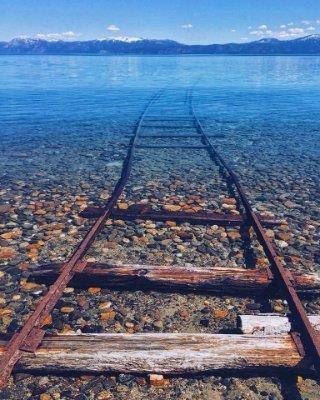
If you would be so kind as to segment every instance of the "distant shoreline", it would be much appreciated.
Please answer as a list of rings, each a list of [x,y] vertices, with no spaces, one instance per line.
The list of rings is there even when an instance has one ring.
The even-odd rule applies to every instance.
[[[65,53],[47,54],[49,53],[41,54],[37,53],[31,54],[20,54],[0,54],[0,57],[15,57],[20,56],[24,57],[31,56],[39,56],[37,57],[46,56],[55,56],[53,57],[61,56],[92,57],[180,57],[223,57],[227,56],[234,57],[319,57],[320,53],[314,54],[307,53],[293,54],[286,54],[282,53],[276,54],[234,54],[230,53],[220,54],[208,54],[204,53],[202,54],[198,53],[192,54],[143,54],[135,53],[103,54],[95,53],[97,54],[75,53]]]
[[[226,56],[293,56],[320,55],[320,35],[315,34],[291,40],[282,40],[267,38],[251,42],[241,43],[234,43],[198,45],[194,44],[190,45],[181,43],[171,40],[141,39],[133,41],[128,41],[117,39],[112,39],[81,41],[64,41],[60,40],[52,41],[28,38],[24,39],[19,38],[6,42],[0,42],[0,55],[69,55],[112,56]]]

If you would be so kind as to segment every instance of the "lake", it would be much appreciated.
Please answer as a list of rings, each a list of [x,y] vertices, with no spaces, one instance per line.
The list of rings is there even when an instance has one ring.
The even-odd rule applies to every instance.
[[[294,271],[319,272],[320,148],[320,57],[240,57],[190,56],[186,57],[0,56],[0,260],[2,273],[0,277],[1,302],[15,311],[0,320],[0,333],[15,333],[32,309],[35,300],[44,295],[43,287],[28,285],[25,279],[32,268],[49,262],[66,260],[84,236],[92,222],[78,216],[87,206],[103,205],[108,199],[117,180],[139,117],[154,94],[162,94],[149,110],[149,124],[154,114],[156,119],[185,117],[190,93],[194,109],[211,141],[238,174],[254,210],[263,215],[281,220],[281,225],[267,230],[284,264]],[[215,333],[236,328],[237,313],[264,309],[265,299],[171,293],[132,291],[91,288],[86,300],[81,289],[66,291],[53,313],[50,327],[56,331],[107,332],[128,332],[135,325],[135,332],[170,332]],[[91,248],[87,259],[92,261],[159,265],[218,266],[233,268],[263,267],[268,263],[255,235],[237,227],[176,225],[162,222],[109,220]],[[212,210],[220,213],[232,212],[225,202],[235,196],[220,168],[202,150],[154,149],[137,149],[134,159],[132,177],[121,198],[122,207],[139,203],[155,208],[173,204],[195,210]],[[198,380],[173,379],[167,390],[198,393]],[[9,388],[7,392],[27,396],[28,379]],[[304,302],[308,314],[320,314],[320,304],[317,300]],[[265,390],[280,393],[280,384],[265,378]],[[190,128],[184,120],[183,127],[170,128],[173,133],[183,133]],[[204,381],[213,386],[222,384],[220,378],[211,377]],[[63,378],[62,386],[75,388],[73,378]],[[145,126],[143,132],[162,133],[162,127],[152,128]],[[60,383],[61,377],[51,377],[49,387]],[[282,313],[286,303],[274,303]],[[158,144],[165,139],[144,139]],[[141,385],[139,399],[145,399]]]

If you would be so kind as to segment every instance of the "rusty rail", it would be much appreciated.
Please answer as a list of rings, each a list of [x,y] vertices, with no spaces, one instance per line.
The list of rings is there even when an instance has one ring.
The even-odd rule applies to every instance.
[[[240,198],[246,212],[247,218],[254,230],[263,248],[270,263],[271,271],[274,275],[276,281],[280,286],[284,293],[289,305],[290,310],[292,314],[291,319],[296,331],[292,333],[298,347],[304,350],[306,354],[309,354],[313,361],[317,372],[320,373],[320,343],[319,336],[314,329],[309,320],[303,305],[293,285],[293,279],[289,271],[284,267],[279,258],[272,242],[265,233],[260,220],[253,210],[237,175],[230,166],[218,152],[211,143],[206,134],[201,123],[197,117],[190,96],[190,111],[194,118],[198,132],[202,135],[203,142],[207,147],[208,151],[214,159],[218,161],[225,169],[229,175],[238,192]]]
[[[295,328],[292,336],[301,354],[304,352],[312,358],[317,371],[320,371],[320,346],[318,337],[308,318],[294,287],[294,281],[287,269],[283,266],[271,241],[267,236],[262,226],[263,220],[253,210],[238,177],[229,165],[213,146],[200,121],[196,116],[192,102],[192,91],[187,91],[187,102],[189,109],[188,120],[192,122],[197,132],[202,145],[138,145],[137,141],[144,121],[148,122],[152,120],[150,115],[146,120],[147,113],[152,104],[160,97],[161,92],[152,98],[141,115],[135,128],[123,166],[120,178],[117,183],[110,198],[103,207],[98,209],[95,221],[77,248],[66,263],[60,268],[58,276],[45,295],[39,303],[20,331],[12,337],[6,348],[5,352],[0,361],[0,387],[5,385],[15,365],[22,355],[22,351],[34,352],[38,347],[44,336],[44,332],[41,328],[44,320],[51,312],[62,295],[65,288],[75,275],[83,273],[88,264],[83,259],[94,240],[103,228],[107,218],[121,216],[119,211],[114,208],[130,176],[134,154],[136,148],[153,148],[158,149],[167,148],[171,149],[180,148],[199,149],[206,150],[214,161],[218,162],[226,171],[237,190],[240,199],[245,211],[245,216],[231,216],[212,214],[194,215],[188,215],[176,213],[170,216],[178,221],[191,220],[195,223],[211,223],[215,221],[223,225],[245,223],[252,226],[265,252],[271,267],[266,269],[269,279],[280,286],[288,301],[292,315],[292,321]],[[139,214],[159,220],[165,220],[169,217],[168,212],[149,212]],[[138,213],[127,212],[122,214],[123,219],[140,217]],[[171,121],[182,121],[187,119],[177,117]],[[169,136],[163,135],[163,139]],[[140,136],[145,138],[146,134]]]
[[[30,348],[33,352],[41,342],[44,334],[40,329],[42,322],[53,309],[59,299],[62,295],[64,290],[76,272],[81,272],[86,268],[86,263],[82,259],[92,243],[103,228],[105,222],[119,198],[130,175],[134,153],[138,137],[142,126],[143,120],[148,110],[154,101],[159,97],[160,93],[157,93],[150,101],[141,116],[137,124],[134,132],[134,136],[131,140],[126,158],[124,162],[120,178],[117,183],[111,196],[105,205],[101,216],[99,216],[85,236],[78,247],[64,265],[59,276],[51,286],[46,294],[38,304],[35,309],[22,328],[19,333],[15,334],[7,345],[5,354],[0,361],[0,388],[5,385],[16,363],[20,359],[22,348]]]

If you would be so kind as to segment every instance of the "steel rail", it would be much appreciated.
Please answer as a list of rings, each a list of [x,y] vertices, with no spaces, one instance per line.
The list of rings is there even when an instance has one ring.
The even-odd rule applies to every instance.
[[[51,312],[62,295],[64,290],[75,274],[77,272],[82,272],[86,266],[86,262],[82,261],[83,256],[84,256],[93,242],[104,226],[106,220],[110,215],[128,180],[131,172],[133,158],[138,137],[145,117],[149,109],[156,99],[160,96],[162,91],[159,91],[149,102],[140,117],[134,131],[134,135],[130,142],[128,152],[123,164],[121,175],[109,199],[103,208],[103,214],[96,220],[69,259],[64,265],[57,279],[50,287],[48,291],[37,305],[35,309],[19,332],[12,337],[7,346],[5,353],[0,361],[0,387],[4,387],[10,376],[14,366],[21,357],[22,353],[21,348],[35,350],[41,342],[45,333],[40,329],[44,319]]]
[[[295,330],[301,333],[302,347],[299,338],[294,331],[293,336],[299,351],[304,348],[312,358],[317,371],[320,371],[320,347],[317,335],[309,320],[301,302],[293,286],[293,280],[288,271],[282,264],[271,241],[266,235],[259,216],[253,210],[238,177],[233,170],[213,146],[209,139],[211,135],[207,135],[200,121],[197,117],[193,107],[191,91],[187,91],[187,103],[189,107],[189,117],[194,122],[194,126],[204,146],[155,146],[137,145],[138,137],[145,137],[140,132],[143,124],[148,120],[147,113],[152,104],[160,97],[160,93],[154,96],[150,101],[141,115],[135,128],[123,166],[120,177],[114,189],[110,198],[102,208],[102,212],[98,215],[96,220],[67,262],[62,266],[60,274],[39,303],[21,330],[14,336],[6,347],[6,351],[0,362],[0,388],[5,385],[16,363],[22,356],[22,351],[35,351],[43,339],[44,332],[41,328],[45,317],[49,315],[62,295],[64,290],[75,274],[83,272],[87,266],[83,258],[93,242],[102,229],[107,218],[111,217],[115,206],[130,176],[135,149],[142,148],[197,148],[206,149],[211,157],[219,163],[226,170],[237,190],[242,204],[245,210],[245,221],[253,227],[270,263],[272,273],[269,278],[276,277],[287,298],[292,314]]]
[[[304,307],[293,285],[293,281],[290,272],[283,265],[272,242],[266,234],[258,217],[252,208],[242,185],[237,175],[212,144],[207,136],[203,127],[194,110],[191,93],[189,99],[190,112],[193,116],[195,120],[197,130],[202,136],[203,142],[207,147],[208,152],[214,159],[218,160],[228,173],[234,184],[237,190],[248,219],[252,226],[261,244],[270,263],[271,270],[277,280],[276,283],[280,285],[288,302],[290,310],[292,314],[291,318],[296,330],[301,337],[302,344],[306,353],[308,353],[312,359],[317,372],[320,374],[320,343],[319,336],[311,324],[308,318]]]

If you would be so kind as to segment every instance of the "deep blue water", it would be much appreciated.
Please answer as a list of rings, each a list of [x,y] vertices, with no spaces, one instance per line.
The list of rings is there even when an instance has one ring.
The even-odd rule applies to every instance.
[[[238,158],[252,145],[244,141],[242,147],[238,145],[248,132],[258,135],[261,139],[257,146],[257,153],[274,151],[273,160],[283,149],[312,157],[319,157],[320,75],[320,57],[214,57],[210,56],[168,57],[111,57],[27,56],[0,56],[0,126],[2,175],[11,151],[32,151],[39,147],[45,152],[46,145],[58,142],[76,153],[95,146],[94,138],[121,136],[129,132],[149,99],[161,88],[166,87],[182,94],[187,87],[194,86],[194,103],[198,115],[208,119],[207,129],[228,132],[228,149],[239,149]],[[275,135],[275,140],[264,147],[264,135]],[[38,167],[48,161],[38,153]],[[8,163],[14,168],[16,161],[13,154]],[[233,152],[232,163],[237,158]],[[172,114],[176,110],[172,103]],[[50,162],[55,163],[53,155]],[[28,162],[25,167],[28,171]]]
[[[66,121],[85,120],[93,121],[123,115],[132,116],[153,92],[160,88],[167,86],[180,89],[197,83],[199,108],[205,107],[205,111],[230,119],[271,118],[281,118],[289,121],[305,119],[311,121],[317,118],[320,108],[319,102],[320,82],[320,57],[214,57],[210,56],[178,57],[113,57],[3,56],[0,59],[0,120],[2,133],[9,132],[12,127],[19,129],[26,124],[35,124],[62,119]]]

